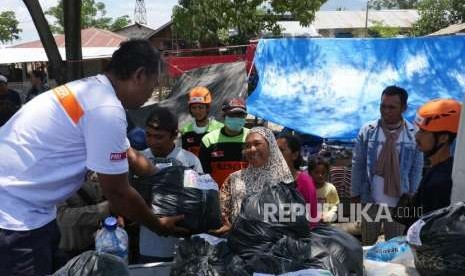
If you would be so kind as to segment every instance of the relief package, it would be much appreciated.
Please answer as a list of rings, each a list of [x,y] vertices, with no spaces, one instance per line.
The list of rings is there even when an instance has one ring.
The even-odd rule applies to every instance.
[[[410,227],[407,234],[407,241],[413,246],[415,259],[415,266],[418,272],[422,275],[432,276],[447,275],[465,275],[465,203],[460,202],[432,212],[424,216]]]
[[[160,216],[171,216],[183,214],[185,219],[178,225],[189,229],[193,234],[206,232],[209,230],[221,228],[221,216],[218,187],[210,175],[199,175],[195,172],[182,166],[175,165],[165,167],[151,177],[144,179],[143,182],[148,182],[151,189],[151,206],[154,213]]]

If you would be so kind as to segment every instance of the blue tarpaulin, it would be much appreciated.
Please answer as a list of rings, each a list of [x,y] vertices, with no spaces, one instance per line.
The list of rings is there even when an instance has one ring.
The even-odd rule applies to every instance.
[[[407,90],[409,94],[409,103],[405,118],[412,120],[417,108],[430,99],[448,97],[462,101],[465,89],[465,36],[404,38],[384,39],[338,39],[312,38],[272,39],[260,40],[255,55],[255,66],[258,71],[259,81],[256,89],[248,98],[248,109],[251,114],[302,132],[329,138],[355,138],[362,124],[380,117],[379,108],[381,92],[389,85],[397,85]]]

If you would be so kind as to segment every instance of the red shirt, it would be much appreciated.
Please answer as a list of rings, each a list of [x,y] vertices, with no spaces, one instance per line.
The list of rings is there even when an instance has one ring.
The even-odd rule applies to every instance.
[[[297,185],[297,190],[303,197],[306,202],[306,203],[310,204],[310,214],[312,219],[316,219],[318,214],[317,209],[317,197],[315,185],[313,180],[310,175],[306,172],[300,172],[297,177],[296,181]],[[313,228],[318,223],[310,223],[311,228]]]

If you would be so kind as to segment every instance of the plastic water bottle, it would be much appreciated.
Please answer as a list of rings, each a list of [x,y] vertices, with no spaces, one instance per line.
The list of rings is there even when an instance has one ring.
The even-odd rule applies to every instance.
[[[96,251],[103,252],[117,256],[123,259],[123,261],[128,265],[128,236],[125,230],[117,226],[117,219],[114,217],[107,217],[104,221],[103,228],[98,231],[96,237],[95,242]]]

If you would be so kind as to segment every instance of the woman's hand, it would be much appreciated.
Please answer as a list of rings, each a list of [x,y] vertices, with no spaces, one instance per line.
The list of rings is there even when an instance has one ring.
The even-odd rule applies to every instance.
[[[231,223],[230,223],[228,218],[225,216],[223,216],[223,223],[222,227],[218,229],[212,230],[209,231],[209,234],[216,236],[223,236],[230,232],[230,231],[232,227]]]

